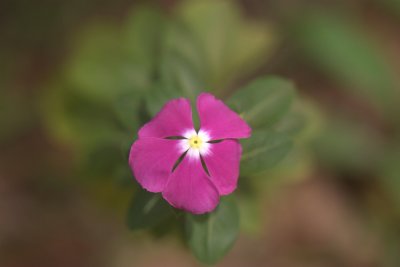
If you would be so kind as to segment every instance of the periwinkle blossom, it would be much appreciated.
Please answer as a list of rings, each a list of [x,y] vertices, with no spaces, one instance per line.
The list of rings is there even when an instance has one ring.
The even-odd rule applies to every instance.
[[[247,138],[251,135],[251,129],[241,117],[212,95],[208,93],[201,93],[197,99],[197,108],[200,121],[200,130],[196,131],[193,124],[190,100],[183,98],[174,99],[168,102],[154,118],[139,130],[138,139],[132,145],[129,158],[129,162],[135,178],[142,187],[151,192],[157,193],[161,192],[164,199],[174,207],[196,214],[201,214],[214,210],[218,204],[220,196],[227,195],[233,192],[236,188],[239,175],[239,166],[242,149],[238,139]]]

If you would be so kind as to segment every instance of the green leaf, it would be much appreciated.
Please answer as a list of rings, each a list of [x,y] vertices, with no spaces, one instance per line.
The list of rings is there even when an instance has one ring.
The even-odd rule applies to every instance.
[[[398,105],[396,100],[400,97],[395,87],[396,83],[392,74],[391,68],[384,56],[373,43],[362,31],[362,27],[350,19],[334,13],[328,14],[326,12],[312,12],[306,16],[295,22],[295,42],[299,44],[303,49],[307,55],[317,66],[320,69],[339,83],[345,88],[365,97],[380,110],[387,113],[389,119],[391,118],[394,110],[398,111],[397,107]]]
[[[115,115],[119,122],[124,128],[128,130],[129,133],[134,134],[137,130],[139,126],[140,119],[139,118],[139,111],[140,107],[139,104],[142,99],[139,94],[132,93],[123,94],[120,96],[116,97],[112,104],[112,108],[115,113]]]
[[[224,197],[215,211],[211,213],[203,215],[197,215],[187,214],[186,218],[187,236],[187,241],[191,250],[200,261],[207,264],[214,264],[228,252],[237,238],[239,231],[239,215],[238,208],[234,200],[230,197]]]
[[[202,1],[185,1],[179,6],[177,15],[186,27],[188,28],[197,44],[198,52],[204,63],[204,71],[209,81],[212,86],[220,89],[224,87],[232,81],[250,72],[260,65],[266,58],[275,40],[275,36],[269,28],[259,23],[250,23],[243,18],[240,8],[234,1],[220,1],[204,0]]]
[[[120,139],[120,131],[118,130],[114,115],[107,105],[100,105],[91,99],[85,98],[78,94],[74,91],[62,85],[50,85],[41,100],[41,112],[48,131],[57,138],[72,145],[84,145],[104,142],[106,140],[110,140]]]
[[[271,131],[263,131],[254,131],[249,139],[245,139],[241,141],[243,148],[243,154],[241,160],[241,175],[252,175],[257,174],[267,169],[272,167],[285,157],[292,147],[292,142],[288,135]]]
[[[188,75],[195,78],[193,79],[201,82],[201,84],[193,84],[197,87],[204,84],[206,80],[207,69],[204,58],[201,54],[201,49],[193,36],[193,33],[182,23],[174,21],[169,21],[163,33],[161,58],[161,62],[159,68],[160,75],[163,82],[167,81],[171,78],[167,76],[172,73],[167,68],[182,69],[188,68],[192,74]],[[182,89],[186,90],[189,88],[184,88]]]
[[[128,60],[122,46],[122,41],[120,31],[118,28],[108,25],[94,24],[84,29],[75,44],[74,51],[66,68],[66,79],[71,85],[72,89],[89,98],[104,101],[112,100],[114,96],[127,91],[143,87],[147,83],[149,74],[147,69],[143,66]]]
[[[187,97],[193,100],[196,98],[201,89],[205,87],[204,77],[203,79],[198,72],[194,69],[190,63],[185,57],[178,53],[174,53],[170,52],[170,53],[164,55],[163,61],[161,62],[160,71],[160,80],[161,84],[165,87],[172,88],[176,88],[179,92],[181,96]]]
[[[291,136],[296,136],[305,128],[306,122],[306,118],[304,114],[297,110],[293,110],[288,113],[275,125],[274,126],[274,130],[278,132],[287,134]]]
[[[128,19],[124,27],[120,27],[110,24],[95,23],[85,28],[76,40],[74,52],[67,68],[66,77],[77,90],[88,97],[104,101],[109,101],[125,93],[134,91],[141,92],[147,89],[151,84],[161,51],[160,42],[164,23],[164,19],[160,12],[154,9],[144,8],[137,8],[134,12]]]
[[[137,230],[143,228],[149,228],[155,226],[165,220],[172,215],[171,208],[162,198],[159,194],[155,194],[144,190],[140,190],[133,198],[128,211],[127,218],[127,223],[128,227],[132,230]]]
[[[254,197],[255,193],[254,195],[248,196],[241,195],[239,206],[241,217],[241,229],[247,234],[257,235],[260,234],[263,227],[263,221],[262,219],[263,215],[261,205],[263,202],[255,196]]]
[[[292,83],[278,77],[265,77],[256,80],[238,91],[228,99],[228,104],[235,110],[254,128],[269,127],[279,120],[288,112],[294,97],[294,87]]]
[[[143,6],[143,7],[134,8],[133,12],[128,17],[124,31],[124,35],[123,44],[131,61],[142,66],[144,66],[148,69],[155,68],[157,63],[161,47],[160,48],[160,43],[165,25],[166,21],[161,11],[155,8]]]
[[[127,158],[122,155],[118,140],[107,139],[101,142],[95,142],[89,145],[86,145],[82,152],[81,151],[77,157],[79,166],[85,179],[110,179],[114,176],[116,171],[121,165],[126,167]]]

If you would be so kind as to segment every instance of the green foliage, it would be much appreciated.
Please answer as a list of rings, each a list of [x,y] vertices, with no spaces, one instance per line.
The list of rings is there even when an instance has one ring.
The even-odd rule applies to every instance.
[[[306,117],[303,111],[298,109],[293,108],[293,110],[291,110],[278,122],[273,126],[276,132],[280,133],[284,133],[290,136],[294,137],[301,133],[301,132],[304,128],[306,125]]]
[[[205,72],[206,68],[204,60],[199,51],[198,41],[193,36],[193,35],[181,21],[171,20],[166,25],[163,34],[160,61],[159,72],[161,83],[175,88],[182,92],[185,92],[187,96],[193,98],[193,91],[199,90],[208,85]]]
[[[255,66],[259,65],[268,54],[274,43],[274,37],[272,31],[264,25],[249,22],[244,20],[241,15],[238,7],[231,1],[217,1],[208,0],[204,1],[186,1],[179,7],[177,16],[182,20],[192,35],[197,44],[199,56],[203,62],[204,72],[211,86],[215,88],[222,88],[229,84],[230,79],[250,72]]]
[[[172,215],[172,209],[159,194],[150,193],[144,190],[140,190],[133,198],[128,211],[127,218],[127,223],[128,227],[132,230],[136,230],[144,228],[150,228],[155,226],[161,223],[165,220]]]
[[[198,215],[186,214],[186,229],[188,242],[189,246],[196,257],[201,261],[207,264],[214,264],[227,253],[232,246],[238,235],[239,231],[239,214],[237,205],[232,197],[223,197],[217,209],[210,213],[203,215]]]
[[[50,87],[49,93],[42,99],[41,107],[45,115],[45,120],[50,131],[55,137],[64,142],[70,143],[79,147],[85,147],[92,144],[98,144],[105,140],[114,140],[120,138],[121,133],[117,127],[116,121],[111,109],[107,106],[100,106],[92,99],[85,98],[74,91],[70,91],[68,87],[61,85],[57,88],[55,85]]]
[[[342,85],[360,96],[364,96],[381,111],[387,115],[388,119],[392,120],[392,112],[398,110],[396,100],[399,96],[396,91],[394,78],[391,74],[390,66],[376,47],[372,44],[371,40],[362,33],[361,28],[356,22],[337,14],[324,14],[328,11],[313,12],[295,22],[294,31],[295,41],[303,48],[306,55],[318,65],[323,71]]]
[[[143,108],[137,98],[137,94],[133,93],[127,93],[116,97],[111,106],[111,110],[119,126],[124,129],[129,133],[134,133],[139,126],[141,119],[141,115],[140,113],[142,108]]]
[[[144,86],[148,80],[148,71],[145,66],[141,65],[128,64],[126,58],[126,54],[122,47],[120,29],[107,25],[98,25],[96,24],[88,28],[82,33],[82,37],[76,41],[76,46],[80,49],[77,49],[66,70],[66,75],[71,87],[75,89],[79,93],[89,98],[104,102],[112,100],[116,96],[133,88],[139,88]]]
[[[254,129],[266,127],[266,128],[270,127],[284,116],[288,111],[292,103],[294,96],[294,87],[292,83],[278,77],[265,77],[256,80],[235,93],[232,97],[230,97],[228,102],[232,108],[238,112],[251,126]]]
[[[159,89],[168,91],[171,88],[181,95],[184,95],[194,100],[200,91],[205,85],[204,79],[200,75],[183,56],[179,54],[171,53],[165,55],[163,59],[165,60],[161,62],[160,71],[160,83],[163,88],[156,88],[157,91]]]
[[[276,164],[283,159],[290,150],[292,146],[292,142],[290,138],[286,135],[282,133],[278,133],[271,131],[253,131],[251,138],[242,141],[243,147],[243,153],[241,163],[241,174],[245,176],[250,175],[258,174],[263,171],[274,166]]]
[[[294,98],[294,87],[292,83],[284,79],[277,77],[272,76],[260,78],[245,86],[233,94],[228,101],[229,105],[236,111],[250,124],[253,129],[252,137],[242,141],[243,147],[243,152],[241,164],[241,175],[252,175],[257,174],[273,166],[283,158],[290,150],[292,146],[292,142],[289,133],[294,133],[302,127],[298,120],[301,113],[294,113],[288,114]]]
[[[157,67],[160,47],[161,36],[165,27],[166,20],[160,10],[150,8],[142,7],[139,9],[135,9],[132,14],[131,13],[127,20],[123,32],[122,44],[128,57],[129,65],[135,65],[135,67],[141,67],[149,72]]]

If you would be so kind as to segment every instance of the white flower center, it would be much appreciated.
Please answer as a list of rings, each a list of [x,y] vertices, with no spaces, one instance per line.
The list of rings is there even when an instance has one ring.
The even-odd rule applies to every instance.
[[[187,155],[191,158],[199,158],[201,154],[202,155],[207,155],[210,151],[210,145],[208,142],[210,139],[209,135],[204,131],[200,130],[198,133],[194,130],[191,130],[186,132],[182,135],[187,139],[180,140],[180,148],[182,152],[186,152],[187,150]]]

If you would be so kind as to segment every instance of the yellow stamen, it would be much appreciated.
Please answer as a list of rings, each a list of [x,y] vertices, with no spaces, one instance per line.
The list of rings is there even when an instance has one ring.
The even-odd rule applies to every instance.
[[[203,142],[199,136],[195,136],[189,139],[189,143],[191,148],[199,149],[201,146]]]

